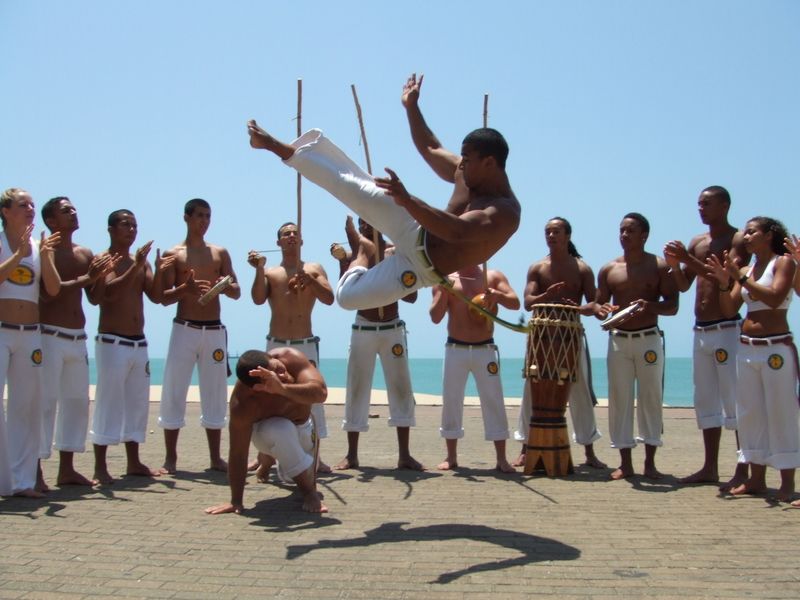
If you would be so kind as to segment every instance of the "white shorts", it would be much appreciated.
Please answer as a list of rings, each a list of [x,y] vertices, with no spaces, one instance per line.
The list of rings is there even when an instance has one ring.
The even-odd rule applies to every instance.
[[[484,427],[485,439],[491,441],[506,440],[509,436],[508,423],[504,405],[498,348],[494,343],[474,345],[447,343],[445,349],[443,384],[443,401],[440,434],[444,439],[459,439],[464,436],[463,421],[463,406],[467,376],[472,373],[479,395]]]
[[[313,425],[311,419],[301,425],[296,425],[291,421],[283,417],[273,417],[254,423],[251,439],[252,443],[259,451],[275,458],[278,462],[277,466],[279,475],[282,479],[288,481],[310,468],[314,462],[313,450],[314,451]]]
[[[376,355],[380,356],[386,386],[390,417],[387,425],[395,427],[410,427],[415,425],[415,400],[413,395],[408,364],[405,323],[399,319],[381,323],[372,322],[358,315],[352,329],[348,362],[345,410],[345,418],[342,423],[342,429],[346,431],[366,432],[369,428],[368,415]]]
[[[43,377],[42,384],[43,428],[40,458],[50,458],[53,445],[57,451],[76,452],[84,452],[89,419],[89,378],[86,333],[81,329],[65,328],[47,324],[42,326],[42,351],[43,355],[42,370]]]
[[[736,403],[740,450],[739,461],[770,466],[777,469],[791,469],[800,467],[800,430],[798,426],[800,415],[797,393],[797,371],[795,361],[795,352],[790,344],[776,343],[768,345],[755,345],[741,343],[737,354],[738,376]],[[769,341],[786,337],[781,335],[774,338],[752,338],[741,336],[742,341]]]
[[[614,330],[609,331],[607,362],[609,387],[609,434],[612,448],[624,449],[636,447],[637,442],[652,446],[661,446],[663,429],[663,388],[664,358],[662,334],[657,327],[633,332]],[[634,392],[636,388],[636,417],[639,434],[635,439],[633,433],[634,409]]]
[[[694,403],[698,428],[703,429],[722,427],[731,430],[736,430],[736,406],[737,364],[736,356],[739,345],[740,322],[736,320],[694,328],[693,367],[694,395]]]
[[[267,351],[281,347],[290,347],[301,352],[319,369],[319,337],[314,336],[307,338],[302,338],[289,340],[276,338],[269,335],[267,337]],[[323,403],[317,403],[312,405],[311,410],[317,430],[317,434],[320,439],[328,438],[327,423]]]
[[[123,442],[143,443],[146,437],[149,405],[150,377],[147,344],[145,340],[133,341],[123,337],[107,333],[101,333],[96,338],[95,354],[98,376],[92,427],[90,432],[93,443],[97,445],[113,445]]]
[[[372,268],[356,267],[347,271],[340,280],[336,292],[337,301],[343,308],[355,310],[367,309],[390,304],[423,287],[434,285],[442,281],[442,277],[436,272],[425,254],[424,237],[419,225],[410,214],[374,183],[374,178],[359,167],[317,129],[312,129],[293,142],[294,154],[285,162],[309,180],[323,188],[391,240],[395,246],[395,253]]]
[[[7,403],[0,434],[0,493],[6,495],[35,487],[42,426],[41,398],[42,356],[39,325],[17,325],[2,322],[0,326],[0,393],[4,387],[7,379]]]
[[[173,430],[185,427],[186,399],[193,369],[196,363],[198,369],[201,410],[200,423],[203,428],[219,430],[227,424],[227,347],[226,328],[221,325],[201,326],[175,320],[173,324],[165,367],[158,423],[161,428]]]
[[[576,381],[570,385],[568,404],[573,427],[573,442],[585,446],[593,443],[602,437],[597,427],[594,409],[595,397],[592,387],[590,372],[590,359],[584,334],[581,340]],[[514,434],[514,439],[523,443],[528,440],[530,423],[532,414],[531,387],[527,381],[523,388],[523,396],[520,407],[517,429]]]

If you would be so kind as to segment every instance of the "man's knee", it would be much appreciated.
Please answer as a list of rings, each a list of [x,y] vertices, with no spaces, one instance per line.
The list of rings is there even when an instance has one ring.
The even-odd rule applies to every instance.
[[[341,278],[338,284],[336,292],[336,300],[341,307],[347,310],[356,310],[364,308],[361,302],[363,299],[358,287],[358,283],[361,278],[368,270],[364,267],[354,267],[346,272]]]

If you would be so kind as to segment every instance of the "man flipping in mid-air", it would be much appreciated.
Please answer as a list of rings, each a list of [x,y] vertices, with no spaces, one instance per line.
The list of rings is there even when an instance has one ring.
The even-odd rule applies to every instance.
[[[439,210],[410,195],[394,172],[386,168],[389,178],[373,178],[359,167],[317,130],[311,130],[289,145],[276,140],[251,120],[248,124],[251,147],[271,151],[309,180],[324,188],[361,217],[391,239],[396,247],[396,253],[372,268],[368,268],[368,256],[360,251],[340,280],[336,293],[337,302],[345,309],[358,310],[388,305],[420,288],[445,282],[444,274],[455,272],[464,267],[482,263],[495,254],[519,227],[520,206],[510,186],[505,170],[508,147],[502,135],[492,129],[484,128],[473,131],[463,140],[460,157],[444,149],[426,125],[416,104],[422,80],[412,74],[403,91],[402,101],[407,110],[415,144],[429,163],[440,176],[454,183],[454,192],[445,210]]]

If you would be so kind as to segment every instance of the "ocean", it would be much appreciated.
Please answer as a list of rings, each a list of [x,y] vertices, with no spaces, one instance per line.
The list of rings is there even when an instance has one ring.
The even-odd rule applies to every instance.
[[[672,407],[692,407],[692,358],[667,358],[665,368],[664,405]],[[442,395],[442,359],[410,359],[410,366],[414,391],[427,394]],[[523,358],[501,358],[501,374],[505,396],[520,398],[522,394],[524,381],[522,377]],[[346,383],[347,358],[321,358],[321,369],[327,383],[331,387],[344,388]],[[596,396],[600,398],[608,398],[608,384],[605,358],[591,360],[593,383]],[[165,358],[150,358],[151,381],[152,385],[162,385]],[[377,363],[374,378],[374,389],[386,390],[382,371]],[[469,377],[466,392],[467,396],[478,396],[473,380]],[[96,383],[96,372],[94,360],[90,358],[90,383]],[[196,370],[191,383],[197,384]],[[229,381],[233,384],[233,376]]]

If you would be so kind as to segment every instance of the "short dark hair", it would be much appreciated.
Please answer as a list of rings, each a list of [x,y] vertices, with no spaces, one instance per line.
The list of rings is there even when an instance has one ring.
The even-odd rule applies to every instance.
[[[465,137],[462,143],[464,145],[468,145],[476,150],[480,157],[490,156],[494,158],[500,168],[504,169],[509,152],[508,144],[500,132],[491,128],[481,128],[472,131]]]
[[[248,350],[242,354],[238,360],[235,368],[237,379],[250,388],[261,380],[250,375],[250,371],[260,366],[266,367],[268,363],[268,357],[266,352],[257,350]]]
[[[118,209],[109,214],[108,219],[108,226],[115,226],[127,215],[135,216],[133,212],[127,209]]]
[[[625,215],[622,219],[631,219],[637,221],[644,233],[650,233],[650,225],[648,220],[641,214],[637,212],[630,212]]]
[[[564,228],[567,235],[572,235],[572,228],[570,222],[565,218],[559,216],[555,216],[547,221],[559,221],[563,223]],[[568,253],[572,256],[576,258],[583,258],[578,252],[573,242],[570,240],[568,243]]]
[[[296,223],[290,221],[282,224],[277,230],[277,239],[280,239],[280,237],[282,229],[288,226],[292,225],[296,227]]]
[[[57,205],[62,201],[70,201],[68,197],[64,196],[57,196],[49,200],[42,206],[41,211],[42,220],[46,222],[47,219],[53,217],[55,213]]]
[[[720,198],[725,204],[730,205],[731,201],[730,195],[726,188],[716,185],[712,185],[702,190],[701,194],[706,193],[714,197]]]
[[[781,221],[769,217],[757,216],[748,220],[748,222],[754,222],[762,232],[767,233],[772,232],[771,251],[777,255],[781,255],[785,253],[784,241],[788,236],[787,229]]]
[[[184,214],[188,216],[192,215],[195,209],[199,207],[209,209],[211,208],[209,204],[206,200],[199,198],[195,198],[186,202],[184,209]]]

